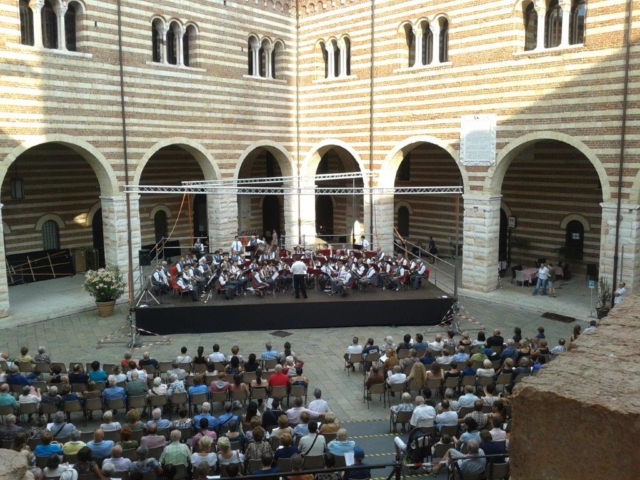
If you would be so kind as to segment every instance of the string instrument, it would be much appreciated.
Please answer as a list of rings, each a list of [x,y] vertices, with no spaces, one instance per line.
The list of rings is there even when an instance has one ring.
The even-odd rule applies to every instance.
[[[396,228],[394,226],[394,231],[397,237],[398,237],[405,248],[404,249],[404,253],[405,259],[408,259],[408,252],[406,248],[407,242],[400,234]]]

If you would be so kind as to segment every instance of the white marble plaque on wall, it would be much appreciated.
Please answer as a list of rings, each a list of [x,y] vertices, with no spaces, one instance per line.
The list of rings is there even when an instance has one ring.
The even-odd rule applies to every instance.
[[[461,117],[460,158],[460,162],[466,166],[494,166],[496,159],[496,130],[497,116],[492,114],[485,114],[483,115],[469,115]]]

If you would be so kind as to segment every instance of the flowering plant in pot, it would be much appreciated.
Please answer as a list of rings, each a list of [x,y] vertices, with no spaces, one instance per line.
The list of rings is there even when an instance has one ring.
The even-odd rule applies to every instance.
[[[112,267],[103,268],[96,270],[89,270],[86,274],[83,286],[95,299],[96,304],[98,308],[98,314],[101,316],[108,316],[112,315],[116,300],[122,296],[125,290],[125,283],[123,282],[122,275],[117,267],[111,266]]]

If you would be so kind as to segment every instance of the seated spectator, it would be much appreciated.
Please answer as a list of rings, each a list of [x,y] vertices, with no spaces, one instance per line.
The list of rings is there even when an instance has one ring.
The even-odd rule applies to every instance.
[[[22,390],[22,394],[18,397],[18,402],[20,405],[27,404],[32,404],[39,405],[41,398],[40,393],[34,387],[30,386],[24,386]],[[31,422],[32,414],[29,414],[27,422]]]
[[[277,480],[280,476],[271,476],[267,477],[267,475],[274,474],[278,474],[280,471],[277,465],[277,459],[272,455],[266,452],[261,459],[261,469],[250,472],[252,476],[253,475],[258,475],[263,478],[267,478],[270,480]]]
[[[341,472],[331,472],[329,473],[320,473],[315,475],[315,480],[342,480]],[[324,453],[324,461],[325,469],[331,469],[335,468],[335,456],[330,453]]]
[[[246,383],[242,382],[242,374],[235,374],[233,377],[233,381],[230,385],[230,390],[232,397],[234,393],[244,392],[248,398],[250,394],[249,388]],[[244,406],[240,400],[235,400],[233,403],[236,408],[241,408]]]
[[[233,404],[230,402],[225,402],[224,407],[225,413],[221,415],[218,419],[218,427],[227,426],[229,422],[233,420],[239,423],[239,417],[233,414]]]
[[[440,365],[450,365],[452,361],[453,357],[453,356],[448,353],[448,350],[443,350],[436,359],[436,363]]]
[[[453,426],[458,424],[458,416],[456,412],[451,410],[449,401],[445,397],[442,401],[437,411],[438,412],[435,418],[435,423],[438,430],[439,430],[444,426]]]
[[[484,429],[487,425],[488,421],[488,417],[482,412],[484,405],[484,400],[476,400],[473,407],[474,409],[472,412],[465,415],[464,419],[470,418],[474,419],[476,423],[479,430]],[[460,423],[465,422],[462,419]]]
[[[484,397],[483,395],[482,399],[484,406],[493,406],[494,402],[499,399],[494,394],[496,389],[494,384],[489,384],[483,387]]]
[[[424,397],[418,395],[415,400],[415,406],[410,422],[411,428],[422,427],[430,427],[435,425],[436,412],[434,407],[425,403]]]
[[[463,364],[469,359],[469,355],[466,351],[463,342],[465,339],[464,337],[457,349],[457,353],[455,353],[452,357],[452,361],[454,362],[463,363]],[[468,347],[471,345],[468,337],[468,333],[465,340],[469,341],[469,345],[465,345]]]
[[[173,430],[170,434],[170,442],[164,449],[159,460],[161,464],[182,465],[188,467],[191,453],[188,446],[186,444],[180,443],[181,437],[181,432],[178,430]]]
[[[229,439],[225,437],[221,437],[217,444],[218,451],[218,455],[217,460],[219,465],[244,464],[245,460],[245,456],[240,452],[231,450],[231,447]],[[272,454],[272,451],[268,452]]]
[[[147,422],[147,430],[151,425],[155,424],[158,430],[165,430],[171,428],[171,421],[162,418],[162,410],[159,408],[155,408],[152,412],[152,419]]]
[[[450,388],[447,388],[444,393],[444,397],[449,403],[449,407],[451,411],[456,412],[460,411],[460,405],[458,401],[454,399],[454,390]],[[438,412],[442,407],[442,402],[435,407]]]
[[[509,358],[513,359],[514,361],[517,359],[518,355],[518,351],[515,347],[515,343],[512,339],[507,341],[507,347],[501,352],[500,357],[503,361]]]
[[[538,349],[535,350],[537,351],[532,352],[531,356],[534,360],[538,358],[542,355],[550,355],[551,351],[548,347],[548,343],[546,339],[541,339],[539,343]]]
[[[54,440],[65,438],[69,437],[72,432],[76,430],[75,426],[71,423],[65,422],[65,415],[62,411],[58,411],[51,416],[53,422],[47,425],[47,430],[51,432],[53,436]]]
[[[11,414],[5,416],[5,425],[0,428],[0,440],[3,442],[13,442],[18,433],[24,433],[24,430],[16,425],[17,419],[15,415]]]
[[[492,428],[490,432],[493,441],[503,441],[507,439],[506,432],[502,428],[501,418],[495,417],[491,421]]]
[[[94,431],[94,440],[87,443],[87,447],[91,450],[93,457],[97,460],[101,460],[106,458],[110,456],[111,450],[114,446],[114,442],[110,440],[104,440],[104,434],[103,429],[99,428]]]
[[[294,375],[289,375],[289,381],[291,386],[298,385],[302,386],[307,387],[309,382],[307,377],[303,375],[303,369],[299,365],[289,371],[295,371]]]
[[[451,365],[449,371],[448,371],[444,374],[444,378],[445,380],[449,378],[460,378],[462,375],[461,371],[458,368],[458,363],[452,360]]]
[[[311,401],[308,408],[312,411],[317,413],[319,415],[323,415],[329,412],[329,408],[328,404],[322,397],[322,392],[320,389],[316,388],[313,393],[316,400]]]
[[[411,393],[405,392],[402,395],[402,401],[399,405],[391,406],[390,409],[391,420],[393,425],[393,432],[396,433],[396,420],[399,412],[413,412],[414,408],[412,401]],[[405,428],[405,423],[402,423],[402,431],[404,434]]]
[[[253,417],[260,417],[260,413],[258,410],[258,406],[255,401],[251,401],[247,406],[246,413],[240,416],[240,422],[244,424],[249,423]]]
[[[287,433],[293,437],[293,429],[288,426],[288,420],[287,416],[283,414],[278,419],[277,424],[278,422],[278,427],[272,430],[271,435],[279,438],[285,433]]]
[[[412,347],[411,341],[412,339],[410,334],[405,334],[403,338],[403,341],[399,343],[396,349],[395,350],[397,354],[401,350],[410,350]]]
[[[487,360],[484,360],[483,364],[483,368],[478,368],[476,373],[478,377],[492,377],[495,375],[495,371],[493,367],[491,361]]]
[[[82,448],[86,446],[85,442],[81,441],[81,432],[75,429],[70,436],[70,440],[63,445],[62,450],[64,455],[75,455]]]
[[[318,456],[324,453],[326,446],[326,438],[318,433],[318,424],[314,421],[309,421],[308,428],[309,433],[300,439],[298,447],[299,452],[305,457],[308,456]]]
[[[403,369],[410,368],[417,362],[419,363],[417,355],[417,351],[413,348],[412,347],[409,351],[409,352],[407,357],[401,360],[399,360],[399,364]]]
[[[465,363],[465,365],[464,369],[461,372],[462,377],[469,376],[476,376],[476,369],[473,368],[473,361],[474,360],[470,359]],[[486,355],[485,358],[486,360]]]
[[[479,399],[474,393],[475,388],[471,385],[467,385],[464,389],[464,395],[459,397],[458,402],[461,408],[468,407],[473,407],[474,403]]]
[[[371,478],[371,471],[368,469],[363,469],[359,470],[346,470],[342,480],[365,480]],[[366,466],[363,462],[365,455],[363,449],[357,446],[354,449],[354,462],[353,466]]]
[[[198,444],[202,438],[208,437],[215,443],[217,439],[217,435],[215,431],[209,429],[209,424],[208,419],[203,417],[198,423],[194,423],[198,426],[199,430],[193,438],[193,450],[197,450]]]
[[[193,386],[190,386],[188,390],[189,398],[192,399],[194,395],[202,394],[206,394],[208,389],[204,382],[204,376],[201,374],[196,374],[193,378]]]
[[[89,380],[88,376],[83,370],[81,364],[75,364],[73,367],[72,372],[68,374],[70,384],[86,384]]]
[[[486,344],[486,337],[484,331],[479,331],[477,335],[477,339],[472,342],[472,345],[478,347],[478,350],[481,350]]]
[[[42,434],[41,440],[42,444],[35,446],[34,453],[36,457],[49,457],[52,455],[62,455],[63,453],[59,444],[53,441],[53,435],[47,431]],[[6,424],[4,427],[0,428],[0,438],[3,441],[13,440],[19,431],[14,430],[15,434],[10,438],[3,433],[11,426],[15,427],[15,425],[10,425],[11,421],[15,422],[15,416],[11,420],[12,415],[7,415],[5,420]],[[22,433],[22,428],[18,430]]]
[[[325,421],[322,425],[320,429],[320,435],[328,435],[337,434],[340,427],[335,414],[336,413],[330,412],[325,415]]]
[[[0,406],[12,406],[14,413],[18,412],[19,405],[12,394],[10,393],[10,389],[9,385],[5,383],[0,386]],[[56,398],[57,396],[57,388],[56,390]],[[29,387],[26,384],[25,387]]]
[[[388,385],[391,386],[397,384],[403,384],[407,381],[407,376],[403,373],[401,367],[397,365],[387,372],[388,377],[387,380]],[[390,393],[394,396],[394,391]]]
[[[108,387],[102,392],[102,396],[106,404],[111,400],[121,399],[126,402],[127,396],[125,392],[124,388],[117,386],[116,378],[110,378],[108,383]]]
[[[444,380],[444,376],[443,371],[439,363],[434,361],[431,365],[429,370],[427,370],[426,375],[427,380],[437,379]]]
[[[227,392],[230,388],[230,384],[227,380],[227,376],[225,372],[219,372],[217,379],[211,382],[210,386],[210,390],[212,394],[217,393],[223,393]]]
[[[155,377],[153,381],[153,386],[148,392],[148,396],[167,396],[167,385],[163,384],[161,377]]]
[[[30,427],[27,433],[28,440],[37,441],[41,440],[43,434],[48,431],[47,428],[47,420],[46,415],[39,415],[36,419],[36,425]],[[64,415],[63,418],[64,421]]]
[[[187,353],[188,350],[187,347],[183,347],[182,346],[180,355],[177,356],[176,361],[180,364],[188,364],[192,363],[192,359],[191,358]]]
[[[132,464],[131,460],[127,458],[123,458],[123,450],[121,446],[115,445],[111,451],[111,457],[105,459],[103,463],[103,469],[106,464],[113,464],[115,472],[119,473],[126,472],[128,473],[131,468]]]
[[[148,457],[148,453],[149,449],[145,446],[141,446],[136,451],[138,459],[137,461],[133,462],[130,471],[130,478],[133,479],[135,475],[140,475],[140,479],[143,475],[153,471],[159,478],[163,473],[163,469],[159,462],[153,457]]]
[[[310,416],[308,412],[303,412],[300,416],[300,423],[294,427],[294,438],[301,438],[309,433],[308,428],[308,424],[310,420]]]
[[[133,432],[142,430],[146,430],[146,425],[140,421],[140,416],[137,409],[132,409],[127,412],[126,417],[127,422],[126,422],[125,426],[128,426]]]
[[[30,373],[26,376],[23,376],[20,372],[18,366],[14,364],[9,368],[9,372],[6,376],[5,380],[8,385],[31,385],[32,380],[36,379],[35,373]]]
[[[44,346],[39,346],[38,349],[38,353],[35,358],[35,363],[45,363],[50,364],[51,362],[50,356],[46,353],[46,350]]]
[[[68,402],[79,401],[83,408],[85,404],[85,399],[79,396],[76,392],[72,392],[70,384],[63,384],[60,389],[61,397],[63,405]],[[70,413],[67,413],[67,418],[70,422]]]
[[[419,359],[422,364],[426,366],[429,366],[434,363],[436,359],[435,358],[431,350],[426,350],[423,356]]]
[[[371,354],[379,353],[380,351],[379,347],[377,345],[376,346],[373,338],[369,338],[365,346],[362,351],[363,359],[366,361],[368,355]]]
[[[503,425],[506,421],[506,410],[504,402],[504,399],[500,399],[502,400],[495,401],[492,407],[492,418],[498,418]]]
[[[276,360],[278,357],[278,353],[272,349],[272,344],[268,341],[265,345],[266,350],[262,353],[261,358],[263,360]]]
[[[111,379],[114,379],[116,384],[121,383],[123,383],[127,381],[127,375],[122,372],[122,367],[118,365],[115,365],[112,370],[112,374],[108,376],[107,381],[107,383],[111,383]]]
[[[253,459],[261,459],[265,453],[273,454],[272,448],[270,443],[265,437],[265,430],[261,427],[257,427],[252,431],[253,435],[253,442],[248,445],[246,452],[246,459],[249,461]],[[281,441],[283,436],[280,436]]]
[[[410,386],[413,384],[420,386],[424,385],[426,381],[426,369],[424,365],[420,362],[414,362],[412,366],[409,374],[406,379],[406,383]]]
[[[141,438],[140,445],[146,447],[149,449],[166,446],[166,440],[164,436],[157,434],[158,428],[156,424],[152,423],[147,429],[147,434]]]
[[[121,359],[120,364],[120,365],[122,368],[127,367],[129,366],[129,362],[133,360],[132,355],[130,352],[125,352],[123,356],[123,359]]]
[[[103,463],[101,471],[102,477],[105,479],[109,479],[114,478],[116,474],[115,467],[113,464],[109,463]]]
[[[217,453],[210,451],[212,450],[213,440],[209,437],[204,437],[200,439],[198,445],[198,449],[197,453],[193,453],[190,458],[191,463],[195,469],[199,464],[206,464],[210,469],[214,469],[217,464]]]
[[[55,365],[51,367],[51,374],[49,379],[48,382],[49,385],[55,385],[60,384],[62,380],[61,368],[59,365]]]
[[[60,477],[65,470],[72,468],[67,464],[61,464],[60,456],[56,455],[51,455],[47,461],[46,466],[43,470],[44,476],[45,478],[56,477]]]
[[[225,372],[227,375],[232,377],[236,375],[240,375],[243,371],[242,367],[241,367],[239,358],[236,356],[232,356],[229,363],[225,366]]]
[[[500,444],[493,440],[491,433],[487,430],[481,430],[480,433],[481,440],[480,445],[481,450],[484,452],[484,455],[497,455],[504,454],[505,452],[502,444]],[[488,463],[503,463],[506,459],[503,457],[490,457],[486,459]]]
[[[480,437],[478,429],[478,425],[474,419],[470,417],[465,417],[463,421],[463,427],[464,431],[458,440],[458,438],[454,436],[453,439],[454,443],[459,446],[468,442],[471,440],[474,440],[479,443]]]
[[[220,347],[217,343],[213,345],[212,350],[213,348],[213,353],[209,355],[208,360],[211,363],[218,362],[223,364],[226,363],[226,359],[224,354],[220,351]]]
[[[151,366],[157,371],[159,367],[159,364],[157,360],[150,358],[150,356],[149,352],[144,352],[143,354],[143,358],[139,361],[139,365],[140,367],[144,367]]]
[[[546,363],[546,357],[542,356],[540,356],[537,361],[533,366],[531,370],[532,374],[534,374],[538,372]]]
[[[86,389],[82,394],[82,397],[85,401],[89,399],[101,398],[103,393],[96,388],[96,383],[90,380],[87,384]],[[93,411],[88,411],[88,420],[93,420]]]
[[[285,459],[291,458],[294,454],[298,454],[299,452],[297,447],[292,444],[293,440],[292,436],[287,433],[280,436],[280,442],[281,448],[277,449],[273,456],[273,464],[277,466],[278,459],[282,458]]]
[[[200,426],[202,418],[207,419],[208,423],[208,428],[212,430],[218,430],[218,422],[216,418],[210,414],[211,408],[211,404],[208,402],[204,402],[201,407],[201,413],[193,418],[193,423]]]
[[[513,374],[514,372],[514,360],[510,358],[507,358],[504,362],[501,367],[497,369],[495,374],[494,377],[494,381],[498,381],[497,380],[501,374]]]
[[[276,365],[274,373],[269,377],[268,382],[270,388],[279,387],[288,387],[289,383],[289,379],[287,375],[283,373],[283,367],[280,365]]]
[[[279,399],[273,398],[271,409],[266,409],[262,417],[262,424],[263,428],[268,429],[277,425],[278,425],[278,418],[283,415],[286,416],[285,412],[280,409],[280,403]]]
[[[239,422],[236,420],[231,420],[228,425],[228,430],[225,436],[232,442],[236,442],[240,444],[240,449],[244,451],[246,444],[246,440],[245,436],[239,428]],[[253,417],[250,423],[251,430],[261,425],[261,421],[259,417]],[[251,435],[250,441],[253,441],[252,431],[248,431],[246,435]]]
[[[202,346],[198,346],[196,355],[193,359],[193,364],[206,365],[208,362],[208,355],[206,358],[204,355],[204,347]]]
[[[378,366],[372,366],[369,372],[369,374],[365,382],[366,389],[368,390],[374,385],[386,382],[383,375]],[[368,395],[368,399],[371,400],[369,393]]]
[[[31,451],[28,445],[27,436],[25,432],[19,432],[14,439],[11,449],[15,452],[17,452],[26,458],[28,466],[34,463],[35,459],[34,455]]]
[[[168,376],[167,395],[170,399],[174,393],[182,393],[186,392],[183,380],[180,380],[176,374],[171,374],[173,375]]]
[[[119,422],[113,422],[113,413],[108,410],[103,414],[103,419],[105,423],[101,424],[100,427],[103,431],[117,431],[121,430],[122,426]]]
[[[122,429],[120,433],[121,433],[121,440],[116,444],[123,449],[121,450],[137,449],[139,445],[139,442],[135,440],[131,440],[132,430],[129,425],[125,425]]]
[[[553,348],[550,352],[552,355],[556,355],[564,353],[567,351],[567,347],[565,346],[566,342],[566,340],[562,338],[561,337],[558,341],[558,345]]]
[[[184,369],[180,368],[179,369],[179,364],[177,360],[173,360],[172,363],[172,367],[171,369],[167,371],[167,378],[173,375],[177,376],[177,380],[184,382],[185,379],[187,375],[187,373]]]
[[[129,371],[130,379],[127,383],[125,389],[127,397],[145,396],[148,392],[148,388],[146,378],[139,377],[139,371]]]
[[[388,375],[388,372],[393,370],[393,367],[398,366],[399,362],[394,350],[391,348],[387,348],[385,354],[386,358],[382,366],[384,376]]]
[[[513,370],[513,382],[519,376],[528,376],[532,374],[531,370],[530,363],[529,359],[525,357],[521,359],[520,364],[518,367]]]
[[[176,429],[193,428],[193,424],[192,420],[188,416],[188,410],[184,406],[180,406],[178,413],[178,419],[172,422],[171,428]]]
[[[21,348],[21,355],[13,361],[20,363],[35,363],[31,356],[27,354],[29,351],[28,347],[24,346],[22,347]]]
[[[449,449],[446,453],[441,462],[433,468],[432,476],[437,476],[442,469],[448,465],[452,465],[448,468],[453,469],[452,462],[457,462],[461,478],[476,478],[484,473],[487,459],[483,458],[484,453],[479,447],[479,442],[476,440],[469,440],[467,447],[467,454],[463,454],[454,449]]]
[[[443,349],[445,345],[444,346],[443,338],[441,334],[437,334],[436,333],[434,342],[432,342],[428,343],[429,349],[434,352],[441,352]]]
[[[348,439],[347,429],[341,428],[337,432],[336,439],[330,442],[327,446],[327,451],[335,456],[343,456],[347,453],[353,452],[356,445],[354,441]]]
[[[518,352],[517,358],[528,357],[533,353],[533,350],[527,339],[522,339],[518,344],[517,350]],[[546,340],[545,342],[545,347],[546,345]]]
[[[256,370],[260,367],[260,363],[258,362],[257,361],[256,356],[254,353],[250,353],[248,359],[244,364],[244,371],[247,372],[256,372]]]

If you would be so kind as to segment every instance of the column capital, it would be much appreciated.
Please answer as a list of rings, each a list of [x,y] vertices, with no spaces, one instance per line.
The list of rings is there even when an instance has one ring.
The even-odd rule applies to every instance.
[[[466,193],[462,195],[465,202],[465,208],[471,206],[483,203],[501,202],[503,197],[502,195],[485,195],[473,193]]]
[[[568,11],[571,7],[571,1],[569,0],[559,0],[559,6],[562,8],[563,12],[563,13],[567,13]]]
[[[534,8],[539,15],[545,13],[546,11],[546,2],[543,0],[535,0],[534,3]]]
[[[412,31],[416,38],[421,37],[423,33],[422,25],[418,25],[416,26],[412,26]]]
[[[68,6],[66,2],[60,2],[59,4],[54,7],[54,9],[57,15],[62,15],[64,16],[68,10]]]
[[[263,48],[266,53],[268,53],[268,54],[272,52],[274,48],[273,45],[265,45]]]
[[[34,10],[39,11],[44,7],[44,0],[32,0],[29,2],[29,6]]]
[[[337,49],[334,46],[333,42],[327,42],[329,43],[325,43],[325,48],[327,51],[328,52],[333,52]]]
[[[432,22],[430,23],[429,24],[429,29],[431,30],[432,34],[434,37],[440,34],[440,25],[436,22]]]
[[[165,25],[156,25],[156,31],[163,36],[169,31],[169,27]]]

